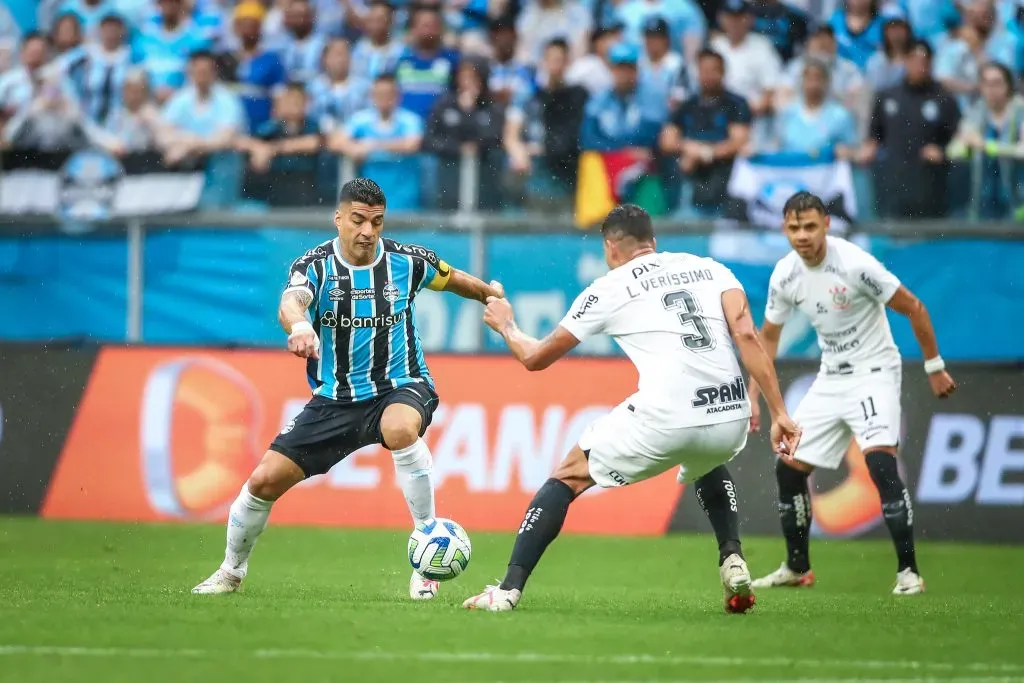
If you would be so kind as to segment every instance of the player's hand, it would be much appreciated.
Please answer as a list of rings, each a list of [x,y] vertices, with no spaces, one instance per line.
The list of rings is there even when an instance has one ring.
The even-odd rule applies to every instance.
[[[787,415],[783,414],[777,417],[771,425],[771,440],[773,451],[785,460],[791,460],[797,449],[802,433],[801,428]]]
[[[928,374],[929,383],[935,396],[941,399],[949,396],[956,390],[957,386],[955,382],[951,376],[946,370]]]
[[[500,334],[513,320],[513,310],[510,303],[507,299],[490,296],[487,300],[486,306],[483,318],[484,322],[492,329]]]
[[[316,334],[312,330],[302,329],[291,333],[288,338],[288,351],[300,358],[307,359],[311,358],[317,361],[320,357],[319,353],[320,341]]]
[[[491,280],[489,284],[492,292],[492,296],[499,298],[505,298],[505,291],[503,285],[499,281],[495,280]]]

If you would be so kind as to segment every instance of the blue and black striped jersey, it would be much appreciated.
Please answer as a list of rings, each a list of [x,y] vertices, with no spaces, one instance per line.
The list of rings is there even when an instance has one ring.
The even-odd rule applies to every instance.
[[[360,401],[370,399],[391,389],[415,382],[433,383],[426,364],[413,313],[415,296],[424,288],[443,289],[451,274],[450,267],[430,250],[385,239],[379,241],[375,260],[367,266],[353,266],[343,260],[339,243],[337,237],[308,251],[290,266],[286,291],[303,290],[312,294],[313,302],[310,306],[311,322],[321,342],[320,359],[307,361],[307,376],[314,394],[341,401]]]

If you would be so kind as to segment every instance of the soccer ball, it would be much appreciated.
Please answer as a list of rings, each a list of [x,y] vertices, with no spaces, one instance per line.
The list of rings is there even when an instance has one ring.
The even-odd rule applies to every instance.
[[[464,529],[456,522],[443,518],[434,518],[420,524],[416,527],[410,536],[408,544],[408,555],[411,566],[424,578],[440,581],[450,580],[461,574],[469,564],[471,553],[471,542]]]

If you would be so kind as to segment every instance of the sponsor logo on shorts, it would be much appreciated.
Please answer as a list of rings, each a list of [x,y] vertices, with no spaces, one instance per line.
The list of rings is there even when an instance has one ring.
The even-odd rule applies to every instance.
[[[705,414],[712,414],[742,409],[747,397],[745,385],[742,377],[737,377],[730,383],[705,386],[698,388],[695,393],[695,398],[691,400],[691,405],[696,408],[706,407]]]
[[[590,294],[587,298],[580,306],[576,313],[571,317],[575,320],[578,320],[582,318],[590,308],[594,306],[599,300],[596,295]]]
[[[294,429],[296,423],[296,419],[292,418],[282,429],[280,433],[282,435],[288,434],[290,432]]]
[[[628,484],[626,480],[621,474],[614,470],[609,470],[607,474],[610,479],[618,486],[624,486]]]

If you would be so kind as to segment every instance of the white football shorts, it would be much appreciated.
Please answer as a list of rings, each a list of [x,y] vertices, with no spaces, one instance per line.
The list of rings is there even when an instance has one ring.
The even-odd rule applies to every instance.
[[[681,481],[693,481],[720,465],[729,461],[743,449],[746,443],[749,422],[747,418],[712,425],[672,428],[637,413],[628,401],[619,405],[609,414],[596,420],[585,429],[579,440],[579,447],[589,454],[589,474],[599,486],[607,488],[636,483],[655,476],[675,466],[681,466]]]
[[[898,446],[900,439],[902,414],[901,409],[901,369],[886,369],[858,375],[823,375],[816,378],[793,414],[793,418],[802,428],[803,434],[794,459],[814,466],[835,469],[841,464],[849,447],[851,436],[855,437],[860,449],[865,452],[873,448]]]

